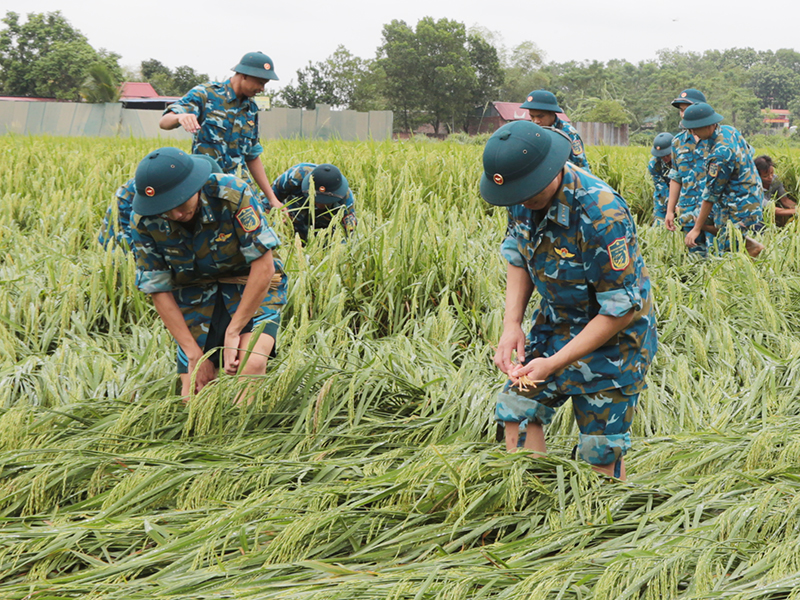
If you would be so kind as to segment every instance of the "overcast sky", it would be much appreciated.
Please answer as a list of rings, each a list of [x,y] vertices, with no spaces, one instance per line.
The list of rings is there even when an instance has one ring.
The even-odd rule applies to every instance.
[[[0,12],[14,11],[19,13],[59,11],[86,36],[94,49],[104,48],[122,55],[121,65],[136,68],[144,60],[155,58],[171,68],[185,64],[216,79],[225,79],[243,54],[256,49],[271,56],[280,81],[269,84],[280,86],[296,79],[296,71],[309,63],[325,60],[341,44],[361,58],[373,58],[381,41],[382,26],[397,18],[413,26],[424,16],[457,20],[468,27],[481,26],[499,34],[507,48],[531,40],[544,52],[546,61],[627,59],[632,62],[655,59],[657,50],[666,48],[687,51],[749,47],[759,50],[790,48],[800,51],[800,0],[779,0],[761,4],[751,0],[647,2],[640,0],[594,0],[503,2],[468,0],[404,0],[397,2],[338,1],[306,0],[302,2],[262,0],[169,2],[162,0],[111,1],[107,0],[0,0]]]

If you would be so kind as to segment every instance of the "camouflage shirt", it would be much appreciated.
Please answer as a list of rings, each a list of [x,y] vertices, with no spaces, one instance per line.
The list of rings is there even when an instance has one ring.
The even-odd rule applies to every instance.
[[[552,127],[559,130],[568,136],[571,142],[570,155],[568,159],[571,163],[584,169],[591,172],[588,160],[585,154],[585,149],[582,141],[576,129],[571,124],[557,117]]]
[[[705,140],[695,141],[694,136],[686,129],[674,136],[672,143],[672,166],[669,172],[669,179],[676,181],[681,184],[680,196],[677,205],[681,212],[689,212],[700,206],[703,189],[704,167],[708,144]]]
[[[159,215],[146,217],[133,213],[133,235],[137,262],[136,285],[143,293],[172,292],[196,340],[207,330],[218,289],[222,289],[226,306],[230,314],[236,312],[245,283],[220,283],[218,279],[246,275],[249,271],[249,263],[279,246],[279,239],[268,225],[259,202],[254,199],[250,187],[242,180],[230,175],[211,174],[208,181],[200,190],[198,214],[190,228]],[[274,256],[276,273],[282,274],[282,266],[278,258]],[[268,293],[261,310],[269,303],[276,304],[275,299]],[[285,302],[285,276],[281,284]],[[261,314],[258,310],[254,318]]]
[[[601,347],[554,375],[559,392],[564,394],[591,393],[618,388],[629,394],[639,392],[644,386],[644,377],[658,345],[649,276],[639,249],[635,226],[625,201],[601,180],[567,163],[564,168],[561,188],[548,210],[532,211],[519,204],[508,208],[508,234],[502,245],[502,254],[512,265],[527,269],[541,299],[533,317],[525,357],[552,356],[581,332],[591,319],[599,314],[618,317],[636,310],[633,322]]]
[[[654,204],[653,210],[655,218],[664,219],[666,215],[667,204],[669,196],[669,177],[670,165],[666,163],[659,157],[651,156],[648,166],[648,170],[654,185],[654,192],[653,194]]]
[[[105,247],[114,239],[117,246],[134,249],[131,231],[132,200],[135,194],[135,178],[131,179],[117,189],[114,199],[106,212],[98,240],[101,245]],[[114,215],[115,205],[117,209],[117,216]]]
[[[195,113],[201,128],[193,137],[192,154],[207,154],[215,159],[224,173],[237,175],[246,181],[259,196],[260,201],[265,201],[261,191],[253,181],[246,163],[259,157],[264,152],[259,140],[258,108],[255,102],[249,98],[239,100],[231,84],[232,80],[228,79],[221,83],[213,82],[201,84],[191,89],[183,98],[167,107],[164,112],[185,113]]]
[[[714,203],[712,214],[716,227],[722,227],[728,220],[743,228],[749,228],[762,221],[762,184],[754,163],[753,150],[738,130],[729,125],[720,125],[708,140],[708,151],[705,167],[706,174],[702,200]]]
[[[302,183],[305,177],[319,165],[311,163],[300,163],[291,167],[274,180],[272,187],[273,191],[278,199],[285,204],[290,213],[295,230],[302,240],[307,240],[309,228],[320,229],[329,227],[336,216],[341,212],[341,223],[348,235],[354,230],[357,224],[352,188],[345,197],[331,204],[326,204],[323,209],[309,205],[309,197],[302,192]]]

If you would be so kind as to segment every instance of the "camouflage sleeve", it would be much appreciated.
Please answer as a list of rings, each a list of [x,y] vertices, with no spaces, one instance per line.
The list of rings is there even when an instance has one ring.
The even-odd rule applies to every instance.
[[[171,291],[174,289],[172,271],[158,248],[148,227],[158,227],[158,221],[164,221],[159,218],[146,219],[134,216],[131,232],[136,251],[136,270],[135,285],[142,292],[148,294]]]
[[[258,112],[257,106],[254,105],[254,109],[253,118],[254,126],[252,130],[253,139],[253,143],[251,144],[245,157],[246,162],[257,159],[264,151],[263,147],[260,142]]]
[[[178,101],[167,106],[162,114],[170,112],[178,114],[189,113],[194,113],[202,124],[202,119],[205,105],[207,98],[207,91],[203,85],[198,85],[193,88]]]
[[[131,231],[132,200],[135,193],[135,183],[133,179],[119,187],[112,203],[107,210],[98,240],[105,248],[113,238],[120,247],[125,242],[129,248],[133,249],[133,241]],[[115,219],[114,210],[115,205],[117,209],[117,214]]]
[[[280,245],[280,241],[276,234],[269,225],[264,215],[261,205],[248,186],[244,184],[242,189],[238,190],[241,195],[237,211],[234,216],[234,229],[239,240],[240,250],[248,263],[253,261]],[[234,189],[230,187],[224,193]]]
[[[733,153],[726,148],[721,151],[715,152],[708,157],[705,168],[705,182],[701,200],[714,203],[718,202],[722,197],[731,178],[735,163]]]
[[[669,185],[664,179],[662,170],[658,168],[656,157],[651,157],[651,158],[648,164],[648,170],[653,181],[654,187],[654,192],[653,197],[656,202],[669,198]]]
[[[352,190],[349,190],[347,197],[345,199],[344,213],[342,217],[342,224],[345,230],[348,234],[353,232],[356,228],[357,222],[354,203],[355,204]]]
[[[272,186],[273,191],[278,199],[282,202],[291,197],[295,197],[302,193],[302,177],[299,182],[292,176],[298,172],[297,165],[285,171],[274,180]]]
[[[583,223],[585,246],[583,251],[585,279],[593,289],[600,307],[599,314],[615,317],[622,317],[632,309],[640,310],[642,306],[641,288],[639,284],[642,273],[643,262],[639,253],[633,224],[628,216],[601,224],[601,228]]]
[[[524,258],[520,252],[518,246],[517,241],[514,234],[515,230],[515,219],[510,209],[508,209],[508,222],[506,234],[501,246],[500,252],[507,262],[514,266],[522,268],[526,267]]]

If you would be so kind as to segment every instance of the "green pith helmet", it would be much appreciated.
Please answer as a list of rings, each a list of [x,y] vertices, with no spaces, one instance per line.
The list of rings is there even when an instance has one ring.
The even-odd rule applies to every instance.
[[[698,90],[693,88],[689,88],[682,91],[676,99],[672,101],[671,105],[677,108],[685,104],[693,104],[701,102],[706,102],[706,98],[704,94]]]
[[[545,90],[533,90],[527,97],[525,102],[519,108],[547,111],[557,113],[563,113],[554,94]]]
[[[493,205],[508,206],[522,203],[531,198],[546,188],[560,172],[569,157],[571,147],[569,138],[557,130],[541,127],[529,121],[514,121],[499,128],[489,139],[484,150],[483,157],[484,172],[480,181],[480,192],[484,200]]]
[[[274,71],[274,64],[269,56],[261,52],[251,52],[244,55],[238,64],[232,70],[238,73],[251,76],[265,80],[278,80],[278,77]]]
[[[656,157],[663,157],[669,155],[671,152],[671,148],[673,137],[672,133],[662,132],[657,135],[654,140],[653,146],[651,150],[651,154]]]
[[[315,192],[315,202],[322,204],[331,204],[345,199],[349,191],[349,183],[338,168],[331,164],[320,164],[310,174],[305,176],[302,182],[302,190],[304,194],[308,195],[311,185],[311,180],[313,177]]]
[[[712,107],[706,103],[700,103],[694,104],[685,110],[681,124],[685,129],[695,129],[718,123],[725,118],[721,115],[716,113]]]
[[[151,152],[138,165],[135,175],[135,185],[136,191],[132,203],[133,211],[143,216],[153,216],[168,212],[184,203],[202,188],[213,171],[214,159],[204,155],[189,155],[177,148],[165,147]]]

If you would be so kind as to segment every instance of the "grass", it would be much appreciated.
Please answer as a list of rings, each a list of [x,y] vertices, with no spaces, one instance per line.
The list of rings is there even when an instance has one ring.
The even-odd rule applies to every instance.
[[[503,383],[491,360],[503,317],[504,267],[498,251],[506,216],[482,202],[477,191],[481,147],[462,143],[269,142],[263,160],[271,178],[299,161],[331,162],[341,167],[356,191],[359,228],[348,244],[317,237],[304,248],[293,242],[285,224],[277,224],[292,285],[275,359],[249,408],[231,405],[243,384],[224,376],[185,407],[175,395],[174,348],[150,303],[132,285],[134,265],[119,249],[101,250],[94,239],[113,192],[158,141],[0,136],[0,423],[0,598],[7,599],[452,599],[799,599],[800,458],[798,394],[800,390],[800,244],[796,225],[763,234],[769,250],[754,263],[742,253],[699,262],[686,255],[679,238],[649,224],[647,148],[589,148],[590,162],[629,199],[653,282],[661,344],[634,425],[627,484],[610,484],[567,456],[578,434],[567,406],[547,430],[550,456],[507,455],[493,439],[493,396]],[[776,158],[787,189],[798,191],[791,173],[800,157],[788,150]]]

